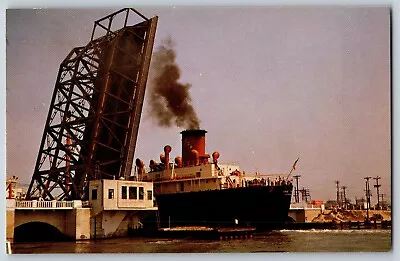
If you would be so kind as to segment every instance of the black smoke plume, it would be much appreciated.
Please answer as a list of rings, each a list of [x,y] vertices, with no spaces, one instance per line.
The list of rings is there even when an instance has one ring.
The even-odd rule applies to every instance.
[[[173,43],[171,39],[167,39],[154,53],[152,58],[149,94],[149,100],[148,98],[150,115],[156,122],[159,126],[166,127],[176,126],[188,129],[199,129],[199,120],[195,111],[191,103],[192,102],[189,90],[191,85],[187,83],[180,83],[180,69],[176,62],[176,54],[173,47]]]

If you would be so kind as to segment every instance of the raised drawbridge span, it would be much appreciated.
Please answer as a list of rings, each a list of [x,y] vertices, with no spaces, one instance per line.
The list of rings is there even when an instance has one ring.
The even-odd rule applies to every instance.
[[[131,172],[139,125],[158,18],[147,18],[134,9],[126,8],[95,21],[90,42],[85,46],[74,48],[61,63],[58,74],[32,178],[27,193],[27,199],[43,198],[45,200],[64,200],[87,199],[87,186],[89,181],[95,179],[116,179],[129,176]]]

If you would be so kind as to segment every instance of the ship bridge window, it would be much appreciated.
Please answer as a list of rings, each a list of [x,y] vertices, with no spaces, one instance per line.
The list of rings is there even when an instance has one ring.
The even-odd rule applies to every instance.
[[[97,189],[93,189],[92,192],[92,200],[97,200]]]
[[[152,192],[153,191],[149,190],[147,192],[147,200],[152,200]]]
[[[144,187],[139,187],[139,200],[143,200],[144,198]]]
[[[108,199],[114,199],[114,189],[109,189],[108,192]]]
[[[122,186],[121,194],[122,198],[123,199],[127,199],[127,187],[126,186]]]
[[[137,199],[137,187],[129,187],[129,199]]]

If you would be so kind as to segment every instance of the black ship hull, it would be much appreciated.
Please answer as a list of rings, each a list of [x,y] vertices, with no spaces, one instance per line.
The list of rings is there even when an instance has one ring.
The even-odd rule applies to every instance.
[[[281,186],[261,186],[234,188],[229,189],[179,193],[155,195],[156,197],[159,213],[159,227],[188,226],[232,227],[236,225],[240,226],[255,227],[258,229],[272,229],[277,228],[287,221],[288,213],[290,205],[292,189],[292,185],[285,185]]]

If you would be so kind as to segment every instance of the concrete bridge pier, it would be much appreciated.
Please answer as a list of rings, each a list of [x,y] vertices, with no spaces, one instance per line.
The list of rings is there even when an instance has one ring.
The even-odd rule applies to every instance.
[[[82,208],[75,208],[73,211],[72,215],[69,216],[69,220],[67,220],[67,224],[69,225],[66,226],[65,235],[66,235],[72,239],[79,240],[87,240],[91,238],[90,231],[90,209],[88,208],[84,208],[80,207]]]
[[[14,238],[15,212],[15,199],[7,199],[6,202],[6,240],[12,242]]]
[[[16,237],[16,231],[20,230],[19,236],[35,237],[42,238],[50,235],[48,240],[52,240],[49,231],[41,231],[41,227],[46,227],[73,240],[81,240],[90,239],[90,208],[84,208],[81,201],[17,201],[14,199],[7,199],[6,216],[6,220],[7,224],[6,229],[6,237],[8,241],[13,242]]]

